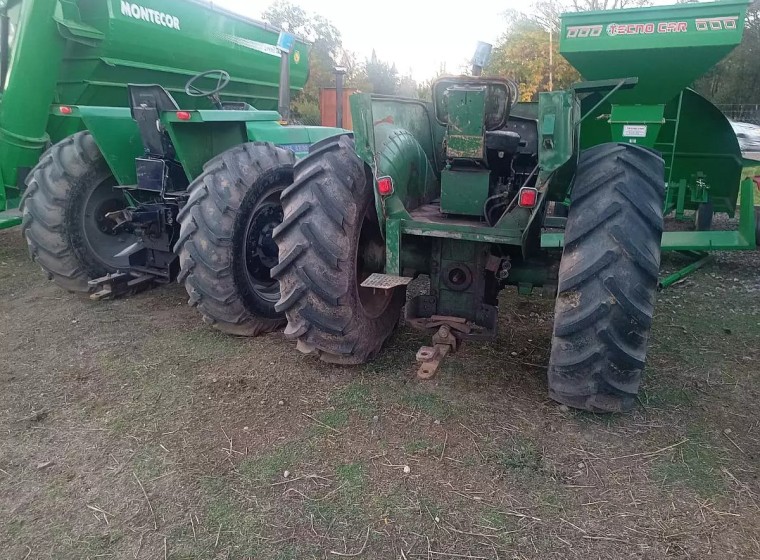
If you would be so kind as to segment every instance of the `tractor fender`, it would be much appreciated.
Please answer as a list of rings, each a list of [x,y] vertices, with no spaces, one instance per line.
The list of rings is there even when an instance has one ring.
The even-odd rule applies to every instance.
[[[375,188],[374,195],[382,232],[386,218],[410,219],[407,208],[413,208],[431,201],[439,195],[435,172],[423,148],[411,132],[392,124],[383,122],[374,127],[375,141],[374,178],[389,176],[393,179],[394,192],[391,196],[381,197]]]

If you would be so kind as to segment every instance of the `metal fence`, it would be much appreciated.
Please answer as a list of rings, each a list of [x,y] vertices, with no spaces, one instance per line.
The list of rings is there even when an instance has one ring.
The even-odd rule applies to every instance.
[[[745,122],[760,125],[760,104],[725,104],[717,106],[727,118],[734,121]]]

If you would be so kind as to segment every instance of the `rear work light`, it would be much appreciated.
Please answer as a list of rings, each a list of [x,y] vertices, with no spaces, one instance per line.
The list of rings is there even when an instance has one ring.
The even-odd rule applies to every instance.
[[[388,196],[393,194],[394,190],[392,178],[389,176],[385,176],[377,178],[377,189],[378,193],[382,196]]]
[[[179,120],[186,121],[190,120],[192,116],[190,112],[186,111],[177,111],[176,116]]]
[[[518,196],[518,206],[526,208],[533,208],[536,204],[538,200],[538,190],[534,188],[530,187],[524,187],[520,189]]]
[[[73,113],[73,109],[71,107],[67,106],[60,106],[59,109],[59,113],[63,115],[69,115]]]

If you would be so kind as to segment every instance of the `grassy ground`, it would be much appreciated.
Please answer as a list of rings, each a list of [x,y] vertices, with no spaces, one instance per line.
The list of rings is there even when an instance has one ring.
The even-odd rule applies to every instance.
[[[252,340],[224,337],[201,323],[180,288],[172,286],[117,301],[97,303],[59,291],[29,261],[17,230],[0,233],[0,557],[12,559],[294,559],[358,557],[371,559],[658,558],[760,558],[760,423],[758,419],[760,312],[757,255],[720,255],[716,262],[660,296],[641,404],[630,415],[601,417],[560,408],[547,399],[545,375],[552,319],[551,301],[504,294],[500,337],[494,343],[464,345],[431,383],[415,381],[413,355],[426,338],[402,328],[375,362],[362,367],[330,367],[298,355],[280,334]],[[682,264],[674,257],[664,263],[671,270]]]
[[[756,177],[760,177],[760,166],[756,166],[758,167],[745,168],[742,173],[742,179],[749,177],[751,178]],[[760,188],[754,190],[754,206],[760,206]]]
[[[760,165],[755,167],[746,168],[743,170],[742,177],[751,177],[760,176]]]

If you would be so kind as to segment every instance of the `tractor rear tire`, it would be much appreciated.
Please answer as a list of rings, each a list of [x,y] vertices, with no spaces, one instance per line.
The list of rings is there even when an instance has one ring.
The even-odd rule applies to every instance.
[[[270,269],[277,264],[277,248],[270,235],[282,218],[280,194],[292,182],[295,157],[292,152],[269,143],[247,143],[229,149],[207,162],[202,173],[188,186],[190,198],[177,216],[182,228],[174,250],[180,257],[179,283],[183,283],[189,295],[189,304],[199,309],[205,322],[225,333],[238,336],[254,336],[277,329],[285,325],[284,314],[274,309],[279,297],[279,285],[270,277]]]
[[[126,207],[126,201],[121,193],[113,187],[118,184],[90,132],[85,131],[73,135],[50,147],[27,177],[27,186],[20,205],[23,215],[22,232],[27,242],[31,257],[56,284],[71,292],[89,293],[88,281],[115,271],[128,264],[127,258],[114,256],[136,241],[134,235],[126,233],[114,233],[111,228],[115,225],[105,214]]]
[[[279,263],[271,274],[280,281],[281,297],[276,309],[285,312],[288,322],[285,335],[298,341],[298,349],[303,353],[317,355],[325,362],[344,364],[358,364],[366,362],[376,354],[397,325],[404,300],[403,290],[384,291],[361,288],[360,283],[372,272],[381,272],[385,256],[385,244],[380,234],[371,180],[362,161],[355,153],[353,140],[345,135],[319,146],[296,165],[294,183],[282,193],[284,217],[274,234],[280,251]]]
[[[554,329],[548,376],[550,398],[566,405],[595,412],[622,412],[632,408],[640,385],[654,309],[660,259],[665,185],[663,160],[658,154],[648,149],[629,144],[608,143],[586,150],[581,155],[571,196],[572,203],[565,231],[565,245],[559,272],[559,294],[556,302]]]

